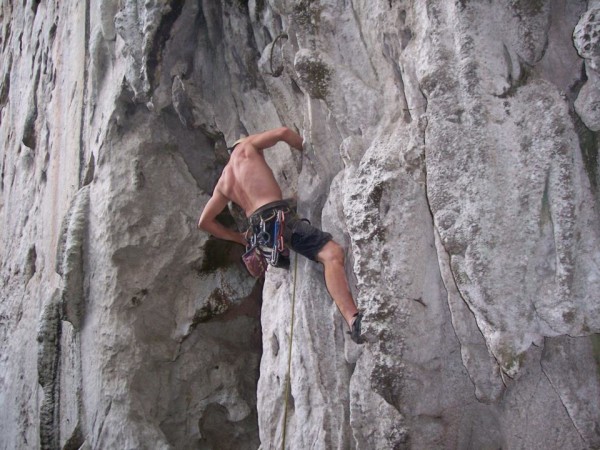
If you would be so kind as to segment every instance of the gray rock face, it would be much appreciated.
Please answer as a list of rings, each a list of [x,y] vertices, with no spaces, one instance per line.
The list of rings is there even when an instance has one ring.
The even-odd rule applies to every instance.
[[[137,1],[69,2],[27,0],[0,5],[0,215],[1,219],[0,394],[0,448],[148,448],[257,449],[286,448],[352,449],[535,448],[593,449],[600,447],[600,201],[597,133],[600,129],[598,39],[600,3],[583,1],[411,2],[400,0]],[[296,199],[300,213],[328,231],[347,249],[347,271],[356,300],[364,315],[365,345],[355,346],[325,287],[321,266],[299,257],[289,271],[271,268],[263,282],[250,278],[239,261],[243,249],[196,231],[196,221],[224,165],[225,145],[244,135],[283,125],[299,130],[306,142],[302,154],[280,145],[265,153],[286,196]],[[231,228],[244,223],[233,206],[220,217]]]
[[[585,59],[585,65],[587,77],[587,81],[582,88],[575,103],[575,107],[578,114],[589,129],[593,131],[600,131],[600,121],[598,111],[598,104],[600,100],[598,94],[598,80],[600,68],[600,48],[599,44],[600,20],[600,4],[594,2],[586,13],[582,15],[575,29],[573,36],[575,45],[580,56]]]

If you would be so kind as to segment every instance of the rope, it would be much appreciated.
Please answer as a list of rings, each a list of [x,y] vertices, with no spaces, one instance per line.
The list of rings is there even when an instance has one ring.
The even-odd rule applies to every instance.
[[[288,350],[288,364],[286,378],[286,383],[284,405],[283,432],[282,430],[282,444],[281,449],[285,450],[287,424],[288,406],[288,399],[290,394],[291,382],[291,365],[292,349],[294,325],[294,316],[296,292],[297,269],[298,255],[296,252],[294,266],[294,273],[291,308],[291,315],[290,334]]]

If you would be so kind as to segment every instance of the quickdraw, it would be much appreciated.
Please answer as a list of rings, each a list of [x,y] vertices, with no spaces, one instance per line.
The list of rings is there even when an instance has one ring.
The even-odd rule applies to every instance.
[[[277,217],[274,226],[274,234],[275,238],[273,242],[271,261],[273,265],[277,265],[278,256],[284,249],[284,240],[283,233],[285,226],[285,215],[283,210],[277,210]]]
[[[280,254],[284,249],[285,213],[282,209],[278,209],[267,217],[260,217],[260,223],[250,227],[246,233],[246,238],[249,243],[247,251],[257,248],[271,265],[276,266],[278,263]],[[268,230],[267,225],[275,218],[273,229],[273,237]],[[248,235],[252,230],[252,234],[248,237]]]

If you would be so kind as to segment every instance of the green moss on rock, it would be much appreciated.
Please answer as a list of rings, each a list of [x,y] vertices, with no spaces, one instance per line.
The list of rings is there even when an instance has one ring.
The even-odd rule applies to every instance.
[[[544,7],[547,2],[544,0],[512,0],[511,3],[512,8],[521,15],[530,17],[534,16],[543,12]]]
[[[324,99],[328,96],[331,79],[332,71],[324,62],[318,59],[303,59],[297,63],[295,67],[301,79],[303,85],[307,90],[311,97],[317,99]]]
[[[525,360],[525,352],[516,354],[511,348],[503,347],[498,353],[500,363],[502,367],[503,372],[511,377],[515,375],[519,369],[523,364]]]
[[[301,26],[308,26],[312,25],[317,26],[320,19],[321,8],[317,0],[302,0],[293,6],[293,17],[296,23]]]

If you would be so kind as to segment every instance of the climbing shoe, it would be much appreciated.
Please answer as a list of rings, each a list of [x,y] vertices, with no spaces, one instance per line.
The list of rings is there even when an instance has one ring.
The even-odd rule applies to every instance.
[[[361,338],[361,327],[362,313],[357,312],[353,317],[355,317],[355,319],[352,324],[351,329],[352,330],[347,333],[350,334],[352,340],[357,344],[361,344],[365,341]]]

